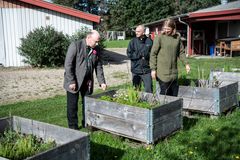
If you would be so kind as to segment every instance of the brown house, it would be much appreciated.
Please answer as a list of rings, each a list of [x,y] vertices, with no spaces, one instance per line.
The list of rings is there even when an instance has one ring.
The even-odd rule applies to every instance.
[[[183,41],[186,46],[186,50],[189,55],[213,55],[214,53],[217,55],[228,55],[235,54],[235,51],[240,52],[240,0],[232,2],[226,3],[212,7],[176,16],[170,18],[175,19],[177,26],[177,30],[181,33]],[[145,24],[145,26],[149,27],[152,38],[161,31],[162,24],[165,19],[161,19],[161,20]]]

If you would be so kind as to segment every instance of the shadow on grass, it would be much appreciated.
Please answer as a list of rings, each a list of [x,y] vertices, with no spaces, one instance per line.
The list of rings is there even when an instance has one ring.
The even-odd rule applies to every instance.
[[[240,133],[240,129],[238,128],[233,127],[229,126],[224,126],[219,129],[209,129],[205,132],[200,141],[196,141],[192,143],[189,144],[189,148],[196,148],[196,152],[200,154],[205,156],[205,159],[236,159],[237,156],[239,156],[240,146]]]
[[[183,130],[185,131],[190,129],[197,124],[198,120],[197,118],[193,118],[183,117]]]
[[[123,150],[114,148],[104,145],[92,142],[90,144],[90,159],[93,160],[120,160],[124,154],[124,151]]]
[[[190,86],[194,84],[196,86],[198,86],[198,79],[189,79],[182,77],[181,76],[178,80],[179,85],[186,86]]]
[[[104,65],[109,64],[118,64],[127,63],[124,61],[128,60],[128,59],[127,55],[119,54],[119,53],[107,50],[102,51],[104,52],[103,56],[103,60],[104,64],[103,62]]]

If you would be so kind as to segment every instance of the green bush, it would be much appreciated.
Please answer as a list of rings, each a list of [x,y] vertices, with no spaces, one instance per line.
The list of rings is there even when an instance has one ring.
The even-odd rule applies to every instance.
[[[66,52],[70,42],[69,43],[69,38],[66,36],[61,32],[55,31],[54,27],[48,26],[44,27],[38,28],[30,32],[26,37],[21,39],[21,45],[19,48],[20,55],[24,56],[26,58],[24,62],[33,66],[34,67],[56,67],[63,66]]]
[[[73,41],[75,41],[85,38],[88,32],[89,33],[91,30],[90,29],[86,27],[82,27],[82,28],[78,30],[71,36],[70,35],[70,39],[71,43]]]

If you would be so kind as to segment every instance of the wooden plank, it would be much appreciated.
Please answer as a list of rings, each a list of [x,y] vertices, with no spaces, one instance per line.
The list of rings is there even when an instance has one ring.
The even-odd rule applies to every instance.
[[[0,118],[0,133],[2,133],[3,132],[11,126],[12,121],[11,117],[3,117],[5,118]]]
[[[238,94],[238,83],[236,82],[232,82],[226,86],[224,86],[220,88],[219,89],[219,95],[220,99],[225,98],[229,96],[231,96],[235,94],[235,95]]]
[[[239,95],[234,94],[236,95],[228,96],[227,98],[221,99],[219,103],[220,113],[224,112],[235,106],[238,106],[238,98],[237,96]]]
[[[181,112],[177,111],[176,112],[172,112],[171,114],[163,116],[158,122],[154,124],[153,131],[153,140],[155,141],[160,138],[166,137],[167,136],[171,133],[182,128],[182,116]]]
[[[87,116],[86,114],[87,119],[86,122],[91,126],[116,134],[133,139],[145,142],[147,142],[147,127],[146,122],[139,121],[138,124],[136,121],[132,121],[121,119],[117,119],[116,117],[112,117],[107,115],[103,115],[96,113],[91,112],[87,112]]]
[[[215,114],[216,111],[217,113],[216,106],[218,105],[218,101],[212,100],[195,99],[189,98],[183,98],[183,109],[186,110],[202,112],[204,113]]]
[[[216,99],[216,96],[218,92],[218,89],[216,88],[203,88],[199,87],[183,86],[179,86],[179,90],[178,97],[184,98],[182,97],[197,99]]]
[[[71,130],[67,128],[61,127],[54,125],[41,122],[28,119],[15,116],[13,118],[13,126],[12,126],[14,130],[20,130],[22,134],[23,133],[29,134],[33,134],[46,140],[50,137],[54,137],[54,139],[59,145],[70,141],[76,139],[87,136],[87,134],[83,132],[79,132],[74,130]]]
[[[142,121],[146,122],[148,117],[147,115],[149,111],[150,110],[142,108],[130,106],[128,105],[118,104],[114,102],[110,102],[92,98],[88,97],[86,97],[85,100],[85,110],[87,111],[96,113],[104,115],[110,116],[114,115],[114,117],[131,121],[137,121],[135,122]]]
[[[158,123],[167,121],[168,119],[172,119],[174,117],[178,117],[180,115],[181,117],[182,110],[178,110],[174,111],[168,114],[169,115],[158,116],[160,117],[155,117],[154,122],[153,120],[153,125],[157,124]],[[181,122],[176,122],[179,123]]]
[[[217,78],[217,80],[222,81],[238,82],[238,91],[240,94],[240,72],[223,72],[215,71],[211,71],[211,74]]]
[[[183,104],[183,100],[181,99],[176,100],[178,101],[174,101],[161,106],[157,108],[152,109],[153,113],[153,124],[156,120],[157,122],[158,117],[161,117],[165,115],[171,114],[173,112],[177,111],[181,112],[181,111]]]

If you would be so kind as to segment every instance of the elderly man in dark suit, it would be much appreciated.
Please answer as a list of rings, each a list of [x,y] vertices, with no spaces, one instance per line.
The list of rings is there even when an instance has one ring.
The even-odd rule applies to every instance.
[[[105,90],[107,86],[105,82],[101,58],[101,53],[100,49],[97,45],[100,39],[100,35],[97,31],[93,30],[93,31],[87,34],[86,38],[75,42],[72,42],[69,47],[67,53],[64,66],[65,67],[64,80],[64,87],[67,92],[67,114],[68,124],[69,128],[75,129],[79,129],[78,124],[78,105],[79,93],[81,94],[82,102],[82,113],[83,117],[82,122],[82,126],[84,129],[85,125],[84,102],[84,96],[87,95],[92,94],[93,90],[93,71],[95,70],[97,78],[101,88]]]

